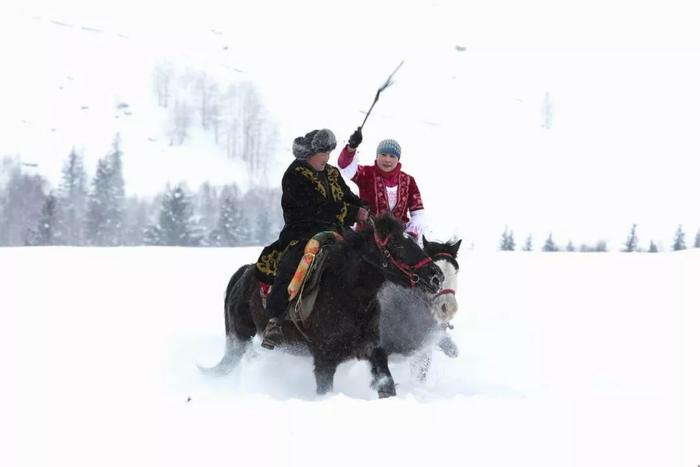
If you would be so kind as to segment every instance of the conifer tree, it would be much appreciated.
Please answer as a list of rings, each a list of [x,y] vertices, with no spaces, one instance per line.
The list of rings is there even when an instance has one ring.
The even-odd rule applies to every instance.
[[[34,231],[34,237],[31,242],[33,245],[54,245],[62,243],[63,232],[57,197],[51,192],[46,198],[43,206],[41,212],[37,227]]]
[[[35,238],[35,228],[38,224],[46,196],[44,190],[47,181],[39,175],[31,175],[23,172],[18,165],[9,169],[9,176],[3,193],[0,193],[0,244],[10,246],[18,246],[32,243]]]
[[[559,251],[559,249],[555,243],[553,239],[553,237],[551,233],[550,233],[543,247],[543,251],[546,252],[555,252]]]
[[[512,229],[509,231],[507,226],[502,234],[499,249],[503,251],[515,251],[515,245],[514,238]]]
[[[682,250],[686,249],[685,238],[685,234],[682,230],[682,226],[680,224],[674,236],[673,250],[676,251]]]
[[[624,245],[623,252],[633,252],[638,250],[638,238],[636,233],[636,229],[637,225],[633,224],[632,228]]]
[[[202,238],[199,227],[193,215],[193,207],[189,197],[180,185],[167,190],[163,197],[158,224],[149,228],[145,239],[149,244],[179,246],[199,246]]]
[[[83,231],[87,192],[87,178],[83,163],[83,159],[73,148],[70,153],[63,167],[61,184],[59,189],[58,198],[60,208],[63,218],[64,237],[63,242],[70,245],[79,245],[83,244]]]
[[[85,227],[87,243],[93,245],[112,246],[121,244],[124,225],[125,203],[125,192],[122,171],[122,152],[120,146],[120,137],[116,134],[111,152],[98,161],[95,177],[92,182],[92,187],[88,197]]]
[[[248,226],[244,219],[243,213],[237,200],[231,195],[224,198],[221,202],[219,218],[216,229],[213,230],[210,235],[210,241],[213,245],[220,246],[240,246],[249,238]]]

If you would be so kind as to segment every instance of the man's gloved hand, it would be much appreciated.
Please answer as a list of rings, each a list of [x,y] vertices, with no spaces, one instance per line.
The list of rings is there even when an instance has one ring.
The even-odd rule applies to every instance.
[[[360,126],[352,134],[349,138],[348,143],[349,148],[354,149],[356,149],[361,143],[363,139],[363,138]]]

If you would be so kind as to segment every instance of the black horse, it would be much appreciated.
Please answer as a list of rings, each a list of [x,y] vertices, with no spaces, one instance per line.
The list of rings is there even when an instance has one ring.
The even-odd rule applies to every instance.
[[[458,348],[447,332],[449,322],[454,316],[458,307],[455,295],[459,265],[457,261],[457,255],[461,242],[431,242],[423,238],[424,251],[442,271],[445,278],[442,289],[435,295],[419,289],[408,290],[397,287],[390,283],[385,284],[378,294],[378,305],[381,309],[380,316],[380,344],[388,354],[396,353],[408,356],[415,356],[413,368],[419,380],[425,380],[431,361],[432,349],[435,345],[449,357],[453,358],[458,355]]]
[[[314,370],[317,386],[317,393],[322,394],[332,390],[337,365],[351,358],[368,359],[371,365],[372,385],[381,397],[395,396],[395,385],[388,367],[387,357],[379,342],[379,310],[374,305],[379,288],[388,280],[403,287],[421,289],[433,294],[438,291],[444,278],[442,272],[413,240],[405,234],[403,224],[390,216],[381,216],[374,221],[374,225],[359,232],[345,231],[343,241],[328,246],[320,283],[320,287],[312,313],[305,323],[301,324],[285,320],[283,326],[286,342],[281,347],[296,353],[309,351],[314,359]],[[232,277],[227,287],[225,301],[226,352],[220,363],[205,372],[226,373],[239,361],[253,337],[261,333],[267,322],[253,265],[247,265],[240,268]]]

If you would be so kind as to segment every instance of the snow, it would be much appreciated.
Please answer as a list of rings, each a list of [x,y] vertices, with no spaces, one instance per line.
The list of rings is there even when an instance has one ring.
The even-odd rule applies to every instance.
[[[223,353],[223,292],[232,271],[257,257],[260,248],[204,249],[153,247],[111,248],[32,247],[0,249],[0,351],[4,384],[0,390],[1,465],[69,465],[74,466],[179,465],[439,465],[443,462],[485,466],[695,466],[700,458],[700,347],[696,333],[700,329],[699,250],[657,254],[501,253],[461,252],[458,299],[461,305],[452,332],[461,352],[456,360],[436,352],[426,383],[418,383],[411,375],[409,359],[392,357],[389,365],[398,384],[398,397],[381,401],[369,387],[370,377],[367,362],[347,362],[340,366],[331,395],[316,396],[311,359],[261,349],[258,342],[231,375],[220,378],[203,377],[195,365],[213,365]]]
[[[223,353],[223,291],[234,269],[257,258],[259,248],[219,249],[158,248],[0,248],[0,430],[2,466],[348,465],[607,466],[694,466],[700,464],[700,317],[700,250],[655,254],[493,253],[505,225],[514,230],[519,249],[530,232],[536,250],[551,231],[558,245],[605,240],[615,252],[635,222],[643,247],[651,240],[667,248],[678,223],[691,238],[698,227],[696,214],[700,190],[693,164],[700,148],[697,136],[700,70],[694,10],[682,0],[634,6],[634,16],[626,2],[589,2],[584,9],[544,2],[360,2],[341,11],[316,0],[284,4],[267,0],[232,6],[204,0],[198,6],[136,2],[66,1],[5,6],[0,17],[2,72],[0,87],[0,157],[17,157],[57,185],[62,164],[73,145],[85,156],[87,173],[109,149],[116,132],[121,133],[127,195],[154,195],[170,183],[250,183],[241,164],[226,160],[208,135],[196,130],[182,147],[168,145],[165,116],[151,90],[153,66],[162,62],[206,72],[224,83],[252,80],[280,127],[281,143],[267,181],[274,184],[290,160],[292,139],[314,128],[331,127],[341,144],[363,119],[377,88],[403,58],[405,63],[370,115],[359,154],[362,164],[372,163],[376,142],[389,137],[401,142],[403,167],[419,181],[433,238],[463,237],[454,337],[461,351],[456,360],[437,353],[425,384],[413,379],[410,360],[392,357],[389,364],[398,386],[396,399],[377,401],[366,362],[346,362],[338,369],[332,395],[316,397],[311,359],[262,350],[257,343],[233,373],[218,380],[202,376],[196,364],[213,365]]]
[[[455,232],[480,249],[493,249],[505,225],[514,230],[520,245],[530,232],[539,247],[551,231],[558,244],[607,241],[614,250],[636,222],[642,246],[653,240],[667,249],[677,224],[692,234],[700,227],[694,214],[700,193],[692,168],[700,149],[696,133],[700,103],[698,33],[682,0],[663,9],[636,5],[634,19],[622,2],[597,3],[575,13],[547,2],[466,6],[449,0],[410,5],[379,1],[334,13],[327,5],[311,0],[288,5],[265,1],[237,5],[235,15],[216,3],[196,9],[168,4],[166,8],[129,1],[96,6],[83,2],[58,2],[54,5],[28,5],[15,15],[9,13],[1,31],[13,39],[0,44],[5,72],[0,90],[1,156],[19,156],[57,184],[63,160],[74,145],[85,155],[88,174],[109,148],[117,130],[122,136],[127,194],[153,195],[185,179],[193,189],[205,180],[215,184],[237,183],[244,191],[249,180],[238,161],[229,161],[206,133],[195,131],[183,146],[170,146],[164,130],[166,113],[155,104],[151,77],[156,64],[169,63],[178,71],[204,71],[224,85],[252,81],[280,129],[280,138],[266,182],[276,186],[290,160],[292,139],[315,128],[332,128],[341,145],[362,120],[379,86],[403,59],[392,86],[384,91],[365,127],[359,158],[362,164],[373,163],[375,145],[384,138],[396,138],[403,148],[402,167],[418,179],[430,224],[449,234]],[[542,111],[546,97],[551,109],[544,129]],[[468,223],[455,222],[455,201]],[[342,28],[346,24],[362,31],[351,35]],[[455,44],[465,44],[467,52],[455,52]],[[116,106],[128,102],[130,116]]]

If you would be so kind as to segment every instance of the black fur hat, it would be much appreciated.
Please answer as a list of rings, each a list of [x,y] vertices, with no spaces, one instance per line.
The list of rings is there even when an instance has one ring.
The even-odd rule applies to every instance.
[[[312,130],[304,136],[295,138],[293,144],[293,153],[296,159],[306,159],[312,155],[317,153],[331,151],[336,148],[337,142],[334,133],[328,129]]]

